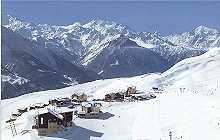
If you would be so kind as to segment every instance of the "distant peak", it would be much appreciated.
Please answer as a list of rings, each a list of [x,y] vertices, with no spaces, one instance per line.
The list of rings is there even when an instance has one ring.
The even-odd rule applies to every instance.
[[[82,26],[80,22],[76,22],[71,25],[66,26],[65,29],[73,29],[73,28]]]
[[[194,29],[194,32],[197,34],[215,34],[219,32],[215,29],[204,26],[200,25],[202,26],[198,26],[198,27]]]
[[[9,14],[5,15],[10,19],[15,19],[17,18]]]
[[[83,25],[84,28],[90,28],[94,26],[107,26],[112,25],[110,26],[115,26],[118,24],[116,22],[107,20],[97,19],[93,19],[95,20],[92,20],[89,22]]]
[[[14,17],[8,14],[3,14],[2,17],[2,25],[7,25],[11,23],[11,22],[15,22],[17,19]]]
[[[9,14],[6,15],[6,16],[9,22],[13,22],[18,21],[22,22],[22,20],[21,20],[16,17]]]
[[[2,20],[4,23],[4,25],[20,25],[18,26],[27,25],[35,25],[31,22],[27,22],[20,19],[16,17],[9,14],[5,15],[3,15],[3,19]]]

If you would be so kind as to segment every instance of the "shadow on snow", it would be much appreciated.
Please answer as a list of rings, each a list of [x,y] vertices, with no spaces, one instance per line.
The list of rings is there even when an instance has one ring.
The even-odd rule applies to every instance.
[[[103,137],[101,136],[105,133],[97,132],[93,131],[85,128],[83,128],[79,126],[73,126],[73,127],[66,129],[61,132],[57,132],[59,133],[49,135],[48,137],[59,138],[65,139],[68,140],[90,140],[90,137]]]
[[[110,118],[115,116],[115,115],[108,112],[104,112],[106,113],[102,113],[99,118],[99,119],[106,120]]]

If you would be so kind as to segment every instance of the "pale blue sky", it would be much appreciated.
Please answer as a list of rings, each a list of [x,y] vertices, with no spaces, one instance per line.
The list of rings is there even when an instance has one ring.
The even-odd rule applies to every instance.
[[[10,14],[14,16],[27,21],[31,21],[35,23],[45,23],[55,25],[67,25],[79,21],[84,23],[90,20],[95,19],[103,19],[116,21],[116,22],[128,25],[131,28],[136,31],[151,31],[149,32],[158,31],[161,35],[166,35],[172,33],[179,33],[189,31],[197,26],[202,25],[214,28],[220,30],[220,2],[216,1],[209,2],[195,1],[179,2],[171,1],[167,2],[159,1],[155,2],[145,1],[133,2],[123,1],[119,2],[113,1],[104,2],[98,1],[94,2],[84,1],[83,2],[65,1],[60,2],[51,0],[49,1],[30,1],[32,2],[22,1],[16,2],[14,1],[2,2],[2,13]]]

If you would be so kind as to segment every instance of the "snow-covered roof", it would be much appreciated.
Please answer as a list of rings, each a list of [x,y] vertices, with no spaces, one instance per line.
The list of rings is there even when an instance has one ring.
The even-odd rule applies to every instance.
[[[45,104],[41,103],[35,103],[34,106],[43,106]]]
[[[63,120],[63,116],[56,111],[49,108],[48,107],[48,112],[52,114],[58,118],[62,120]]]
[[[93,105],[90,103],[84,102],[83,101],[82,106],[87,107],[91,107]]]
[[[55,109],[47,108],[48,109],[43,109],[38,111],[38,114],[42,114],[49,113],[53,115],[62,120],[63,120],[63,116],[57,111]]]
[[[68,98],[58,98],[55,100],[60,101],[66,101],[71,99]]]
[[[79,110],[78,113],[79,114],[86,114],[86,112],[84,111]]]

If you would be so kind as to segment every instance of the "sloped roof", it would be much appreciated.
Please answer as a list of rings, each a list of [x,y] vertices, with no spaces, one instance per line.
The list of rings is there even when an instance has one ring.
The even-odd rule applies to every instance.
[[[48,112],[60,119],[63,120],[63,116],[56,111],[49,108],[48,107]]]
[[[49,108],[48,108],[46,109],[45,109],[38,111],[38,114],[42,114],[49,113],[62,120],[63,120],[64,117],[58,112],[55,110],[53,110]]]

